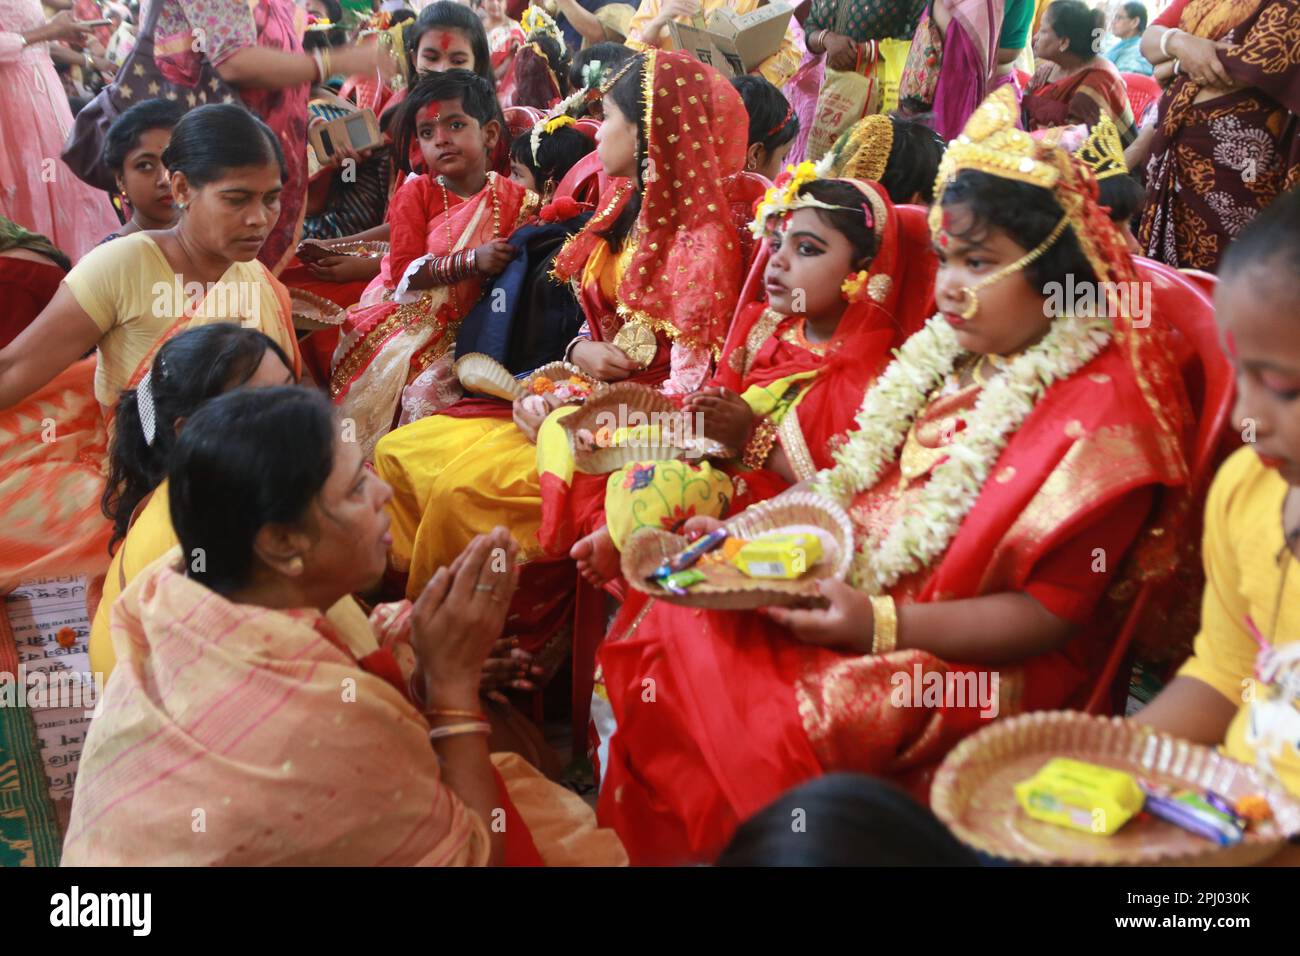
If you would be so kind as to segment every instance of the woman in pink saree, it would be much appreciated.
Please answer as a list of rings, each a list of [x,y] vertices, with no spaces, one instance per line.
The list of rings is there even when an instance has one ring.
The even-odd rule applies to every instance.
[[[918,25],[900,83],[899,104],[911,101],[911,108],[933,112],[933,127],[945,141],[955,138],[976,108],[995,87],[1014,82],[1014,74],[999,70],[999,53],[1006,8],[1028,0],[931,0]]]

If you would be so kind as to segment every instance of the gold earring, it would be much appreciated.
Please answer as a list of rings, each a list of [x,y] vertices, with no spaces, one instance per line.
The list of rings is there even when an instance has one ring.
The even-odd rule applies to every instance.
[[[298,575],[303,572],[305,565],[304,559],[300,556],[294,556],[289,562],[288,567],[290,574]]]

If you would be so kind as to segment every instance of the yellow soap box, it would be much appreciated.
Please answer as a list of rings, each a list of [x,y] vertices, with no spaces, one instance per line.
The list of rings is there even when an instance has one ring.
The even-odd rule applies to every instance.
[[[821,541],[816,534],[808,533],[771,534],[748,542],[731,559],[734,565],[751,578],[792,580],[800,577],[815,565],[823,556]]]
[[[1054,758],[1041,768],[1034,776],[1015,785],[1017,801],[1027,814],[1034,819],[1108,837],[1116,832],[1143,807],[1145,797],[1135,779],[1126,772],[1067,758]]]

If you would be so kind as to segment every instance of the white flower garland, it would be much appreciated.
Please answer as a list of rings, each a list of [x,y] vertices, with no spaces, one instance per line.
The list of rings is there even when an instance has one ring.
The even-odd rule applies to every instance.
[[[904,576],[929,565],[945,552],[966,514],[970,511],[1004,446],[1051,384],[1069,377],[1093,359],[1111,339],[1109,322],[1058,316],[1046,336],[1007,365],[1001,374],[984,385],[963,430],[947,448],[947,458],[932,471],[917,510],[898,521],[882,541],[864,540],[854,563],[851,583],[870,594],[881,594]],[[875,485],[931,394],[964,356],[952,327],[938,314],[896,352],[896,357],[866,395],[855,421],[858,428],[833,455],[836,465],[815,476],[813,489],[847,508],[853,496]]]

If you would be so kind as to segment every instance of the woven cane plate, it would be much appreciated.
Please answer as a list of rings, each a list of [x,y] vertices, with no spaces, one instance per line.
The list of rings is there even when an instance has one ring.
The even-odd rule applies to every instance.
[[[295,328],[302,331],[313,331],[335,327],[341,324],[346,317],[346,310],[330,300],[311,292],[296,288],[289,289],[293,323]]]
[[[1010,861],[1045,865],[1146,866],[1239,866],[1255,864],[1276,853],[1290,836],[1300,832],[1300,805],[1280,784],[1257,769],[1231,760],[1214,749],[1153,732],[1132,721],[1063,711],[1032,713],[995,722],[958,745],[940,766],[931,794],[931,808],[959,839],[981,852]],[[1112,836],[1093,835],[1032,819],[1019,807],[1012,787],[1030,777],[1053,757],[1066,757],[1124,770],[1142,779],[1174,788],[1210,789],[1232,801],[1248,794],[1265,794],[1273,810],[1273,820],[1251,826],[1243,840],[1234,846],[1224,848],[1146,813],[1138,815]]]
[[[666,559],[682,551],[689,543],[685,537],[656,529],[643,529],[630,536],[621,555],[623,575],[634,589],[680,606],[730,610],[742,610],[770,606],[825,606],[816,582],[823,579],[845,580],[852,560],[852,526],[846,513],[835,504],[810,492],[798,492],[755,505],[724,523],[732,534],[749,540],[767,533],[811,532],[821,538],[824,556],[801,577],[791,581],[749,578],[731,565],[705,560],[695,566],[709,575],[708,580],[695,585],[684,595],[673,594],[647,579]]]
[[[576,470],[590,474],[609,474],[631,463],[709,457],[726,457],[729,450],[699,434],[694,422],[669,399],[656,389],[636,383],[622,382],[606,385],[588,399],[582,409],[562,419],[559,424],[569,434]],[[638,425],[648,425],[657,430],[630,436],[626,441],[613,444],[592,443],[591,437]]]

